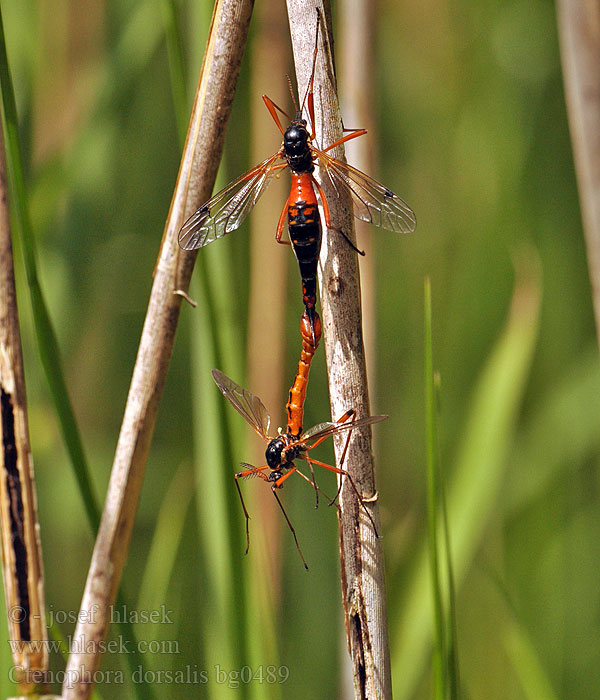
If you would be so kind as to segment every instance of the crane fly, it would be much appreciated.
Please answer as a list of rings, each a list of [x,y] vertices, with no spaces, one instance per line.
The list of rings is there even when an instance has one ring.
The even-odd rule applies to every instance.
[[[414,231],[416,224],[414,212],[400,197],[368,175],[329,154],[331,150],[352,139],[366,134],[366,129],[354,129],[327,147],[319,150],[314,144],[315,135],[314,82],[321,14],[317,10],[316,38],[311,76],[303,100],[299,108],[290,85],[290,92],[295,109],[295,118],[291,117],[267,96],[263,94],[263,101],[283,137],[282,145],[278,151],[233,181],[200,207],[185,223],[178,234],[179,246],[185,250],[194,250],[205,246],[237,229],[255,205],[273,179],[288,168],[291,173],[291,192],[284,204],[276,230],[276,242],[293,246],[300,270],[305,308],[313,327],[315,313],[317,264],[321,246],[322,230],[318,206],[317,195],[320,200],[326,227],[340,233],[346,241],[357,253],[364,255],[350,240],[344,231],[333,225],[326,196],[314,174],[316,167],[321,177],[338,196],[347,195],[352,200],[354,216],[360,220],[394,232],[407,233]],[[286,217],[290,241],[282,240]],[[289,120],[289,126],[284,130],[279,114]],[[302,115],[306,108],[308,121]]]
[[[370,425],[385,420],[388,416],[382,415],[356,418],[354,409],[347,411],[338,421],[321,423],[296,436],[279,429],[278,434],[272,438],[269,434],[271,419],[267,410],[260,399],[249,391],[241,387],[219,370],[213,369],[212,376],[219,389],[232,405],[267,444],[265,453],[266,465],[256,466],[243,463],[244,469],[234,475],[236,485],[246,521],[247,554],[249,547],[249,517],[239,483],[241,479],[257,477],[270,484],[272,491],[292,534],[299,554],[306,569],[308,568],[297,539],[295,531],[288,517],[277,492],[292,474],[297,473],[314,488],[316,493],[320,490],[315,481],[313,465],[318,465],[347,479],[378,537],[376,526],[350,474],[343,468],[326,464],[309,456],[309,452],[329,436],[348,431],[348,435],[342,455],[341,464],[344,460],[352,430]],[[294,463],[299,459],[307,462],[311,471],[312,479],[301,472]]]

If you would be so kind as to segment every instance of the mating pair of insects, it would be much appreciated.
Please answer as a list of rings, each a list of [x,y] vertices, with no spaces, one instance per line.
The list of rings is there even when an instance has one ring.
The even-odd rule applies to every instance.
[[[322,423],[302,433],[302,419],[310,364],[321,336],[321,323],[316,308],[317,267],[321,245],[322,229],[317,197],[320,201],[326,228],[338,232],[352,249],[363,255],[344,232],[333,224],[326,196],[314,173],[317,168],[321,179],[334,191],[352,200],[354,217],[393,232],[409,233],[416,228],[416,219],[412,210],[401,198],[366,174],[330,155],[330,150],[367,132],[363,129],[354,129],[322,150],[314,146],[315,132],[314,84],[321,18],[317,9],[316,37],[311,74],[303,101],[297,105],[290,83],[290,92],[296,112],[293,119],[267,96],[263,95],[264,102],[283,137],[282,146],[277,152],[236,179],[199,208],[182,227],[179,236],[179,246],[185,250],[194,250],[203,247],[237,229],[275,177],[288,168],[291,174],[291,188],[280,215],[275,236],[278,243],[291,245],[299,265],[305,311],[301,320],[302,354],[287,405],[288,423],[286,430],[279,429],[277,437],[269,437],[270,416],[260,399],[218,370],[213,370],[212,376],[221,392],[267,444],[266,465],[258,467],[247,464],[234,476],[246,520],[247,552],[249,545],[249,517],[239,484],[240,479],[256,476],[269,483],[291,531],[304,566],[308,569],[293,527],[276,492],[293,473],[299,473],[315,490],[318,505],[318,489],[312,465],[317,465],[337,474],[342,478],[347,478],[377,535],[374,522],[349,473],[341,467],[331,466],[310,457],[309,452],[329,436],[346,431],[348,435],[341,460],[343,464],[352,430],[384,420],[387,416],[355,417],[356,411],[350,408],[338,421]],[[298,471],[296,460],[304,460],[308,463],[312,479]],[[290,241],[282,240],[286,218]],[[284,130],[279,114],[289,119],[289,126]],[[302,117],[306,110],[308,120]]]

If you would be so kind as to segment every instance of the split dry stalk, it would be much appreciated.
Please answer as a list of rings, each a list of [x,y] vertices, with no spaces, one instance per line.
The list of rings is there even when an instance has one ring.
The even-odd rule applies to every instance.
[[[346,479],[340,498],[340,545],[342,590],[348,645],[353,668],[355,699],[391,699],[391,678],[382,546]],[[324,233],[320,262],[320,293],[332,415],[334,420],[350,408],[356,408],[359,417],[370,414],[362,331],[360,285],[357,257],[340,235],[334,232]],[[315,83],[315,101],[317,144],[323,146],[333,143],[343,135],[331,49],[330,6],[320,1],[316,2],[324,21],[319,39]],[[315,3],[304,0],[287,0],[288,11],[300,98],[304,95],[312,66],[316,23]],[[348,469],[377,524],[378,514],[370,429],[354,432],[344,466]],[[323,180],[322,185],[329,202],[333,222],[353,238],[352,203],[329,189]],[[343,443],[336,440],[336,459],[340,462]],[[342,148],[335,156],[344,158]]]
[[[106,501],[87,579],[63,690],[65,700],[89,698],[93,685],[93,675],[100,665],[101,656],[98,650],[107,634],[111,607],[115,599],[127,553],[147,457],[173,345],[182,297],[180,293],[187,293],[195,258],[194,254],[180,252],[177,242],[177,234],[182,224],[200,203],[210,196],[217,170],[246,39],[253,4],[252,0],[217,0],[181,165],[155,271],[153,285],[111,474]]]
[[[43,691],[48,670],[48,658],[43,569],[32,456],[29,441],[24,373],[16,299],[3,134],[0,127],[0,387],[2,438],[0,461],[0,510],[3,576],[8,617],[9,638],[14,645],[12,652],[19,691],[24,695],[35,690]]]
[[[571,134],[587,250],[588,263],[592,287],[597,335],[600,344],[600,3],[575,0],[558,0],[558,20],[566,100]]]

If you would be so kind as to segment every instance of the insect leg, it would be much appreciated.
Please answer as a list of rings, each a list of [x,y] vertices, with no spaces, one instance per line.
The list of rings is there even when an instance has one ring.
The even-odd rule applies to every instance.
[[[278,223],[276,231],[276,239],[277,243],[288,245],[291,245],[291,241],[285,241],[281,240],[282,238],[285,221],[289,205],[289,197],[285,201]]]
[[[265,465],[264,467],[254,467],[242,471],[235,474],[234,477],[235,482],[238,492],[245,517],[246,525],[247,546],[245,552],[246,555],[249,550],[249,521],[250,517],[246,508],[239,483],[239,478],[256,475],[268,482],[268,478],[262,472],[269,467]]]
[[[318,495],[318,487],[316,481],[316,479],[313,467],[309,460],[307,460],[308,462],[312,478],[312,482],[315,490],[315,494],[316,500],[315,505],[315,509],[318,509],[319,500]]]
[[[302,561],[305,568],[308,572],[308,566],[302,553],[301,549],[299,545],[295,531],[277,494],[277,487],[274,483],[271,488],[274,495],[284,516],[290,530],[293,536],[297,549]]]
[[[298,469],[296,469],[296,473],[302,477],[311,487],[316,487],[321,494],[330,502],[330,505],[334,504],[334,498],[333,500],[325,493],[321,487],[320,487],[302,472]]]
[[[290,118],[286,113],[267,96],[263,94],[262,98],[269,112],[276,123],[282,135],[284,134],[284,129],[277,114],[277,110],[289,119]]]
[[[327,152],[340,145],[354,138],[359,137],[367,133],[367,129],[350,129],[344,130],[349,132],[344,136],[327,147],[321,150],[324,152]]]
[[[356,413],[354,409],[350,409],[339,419],[334,423],[341,424],[345,423],[349,420],[354,417],[355,413]],[[312,449],[317,446],[331,434],[327,432],[327,434],[318,439],[311,445],[307,447],[308,450]]]
[[[344,463],[348,447],[349,447],[350,439],[352,434],[352,430],[349,430],[347,436],[341,458],[340,463],[340,468],[342,468]],[[333,500],[329,504],[331,507],[334,503],[338,498],[342,487],[342,481],[340,478],[337,491],[335,496]]]
[[[373,528],[376,537],[379,537],[377,529],[371,515],[367,509],[361,496],[351,476],[347,470],[318,461],[307,457],[307,460],[324,468],[333,472],[347,477],[357,497]]]

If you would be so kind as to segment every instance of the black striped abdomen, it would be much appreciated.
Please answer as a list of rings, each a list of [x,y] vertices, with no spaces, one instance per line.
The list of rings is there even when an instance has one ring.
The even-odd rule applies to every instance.
[[[317,268],[321,244],[322,232],[319,212],[311,172],[292,173],[291,189],[288,210],[288,234],[298,262],[302,280],[303,300],[314,337],[314,325],[316,298],[317,276]]]
[[[295,204],[293,208],[295,214],[294,218],[288,214],[288,228],[290,238],[298,263],[302,280],[304,305],[307,309],[314,309],[316,301],[316,288],[317,268],[321,244],[321,227],[317,205],[307,205],[303,203]],[[313,218],[315,214],[317,219]]]

